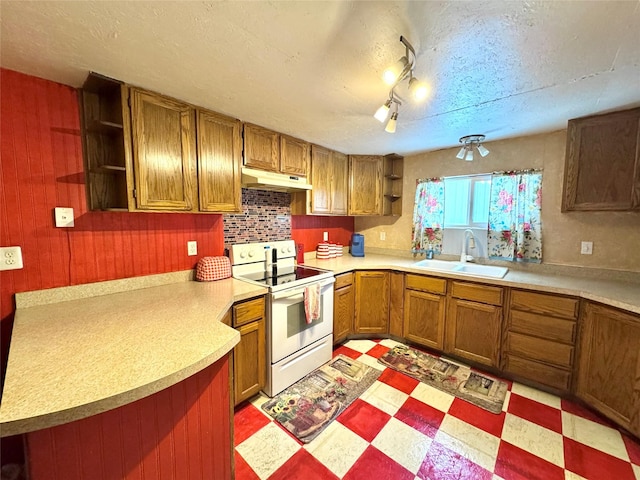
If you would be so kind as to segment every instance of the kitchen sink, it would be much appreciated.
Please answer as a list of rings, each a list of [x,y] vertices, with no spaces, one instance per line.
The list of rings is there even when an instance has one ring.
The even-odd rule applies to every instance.
[[[484,265],[451,261],[426,259],[415,263],[414,267],[437,271],[449,271],[454,273],[480,277],[503,278],[508,271],[508,268],[488,265]]]

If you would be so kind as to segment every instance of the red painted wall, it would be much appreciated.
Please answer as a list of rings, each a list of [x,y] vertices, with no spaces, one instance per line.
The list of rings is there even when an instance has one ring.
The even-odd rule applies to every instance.
[[[323,232],[328,232],[328,236],[329,242],[342,244],[347,247],[350,243],[351,236],[354,231],[354,217],[299,216],[295,214],[292,218],[292,238],[298,243],[303,243],[305,252],[311,252],[316,250],[317,244],[323,241]]]
[[[87,212],[77,98],[73,88],[12,71],[0,69],[0,148],[0,246],[22,246],[24,266],[22,270],[0,272],[1,366],[3,379],[15,306],[13,293],[181,270],[193,268],[199,256],[223,254],[222,215]],[[68,229],[54,228],[52,211],[55,206],[74,207],[76,227]],[[11,448],[11,440],[2,439],[2,462],[20,460],[20,447]],[[189,239],[198,241],[198,257],[188,257],[186,243]]]
[[[154,480],[167,478],[186,480],[227,480],[232,478],[232,451],[229,376],[229,362],[227,355],[215,364],[173,386],[128,405],[74,422],[26,434],[30,480]]]

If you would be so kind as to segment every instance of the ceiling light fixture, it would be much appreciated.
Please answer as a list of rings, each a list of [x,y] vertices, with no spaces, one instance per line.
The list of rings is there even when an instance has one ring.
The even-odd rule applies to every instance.
[[[374,117],[383,124],[389,115],[392,103],[396,104],[395,110],[391,115],[384,130],[390,133],[395,133],[398,114],[398,107],[402,103],[394,90],[404,79],[409,79],[408,88],[409,92],[414,99],[418,101],[424,100],[428,96],[429,88],[424,82],[420,82],[413,74],[416,60],[415,50],[405,37],[400,36],[400,41],[405,47],[405,55],[398,60],[395,64],[384,71],[383,76],[383,80],[392,87],[389,93],[389,99],[375,112]]]
[[[470,135],[464,136],[459,139],[459,143],[463,145],[456,156],[459,159],[463,159],[466,161],[473,161],[473,147],[475,146],[479,154],[483,157],[487,156],[489,154],[489,150],[484,147],[481,142],[485,141],[485,135],[479,134],[474,134]]]

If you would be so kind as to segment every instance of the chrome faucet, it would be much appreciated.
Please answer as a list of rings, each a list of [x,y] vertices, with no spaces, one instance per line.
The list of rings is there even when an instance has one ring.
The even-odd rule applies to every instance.
[[[469,236],[469,242],[468,244],[469,248],[474,249],[476,248],[474,235],[471,229],[465,229],[460,258],[460,262],[470,262],[474,261],[474,257],[470,255],[467,255],[467,239]]]

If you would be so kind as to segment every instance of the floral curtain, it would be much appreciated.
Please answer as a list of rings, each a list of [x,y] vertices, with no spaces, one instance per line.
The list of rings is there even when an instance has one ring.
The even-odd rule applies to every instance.
[[[440,253],[442,249],[442,236],[444,220],[444,181],[440,178],[432,178],[434,179],[418,180],[417,184],[413,217],[412,240],[412,253],[424,253],[430,244],[436,253]]]
[[[499,173],[492,176],[490,201],[488,235],[488,253],[490,258],[541,263],[542,257],[541,208],[541,191],[542,173],[533,171]]]

